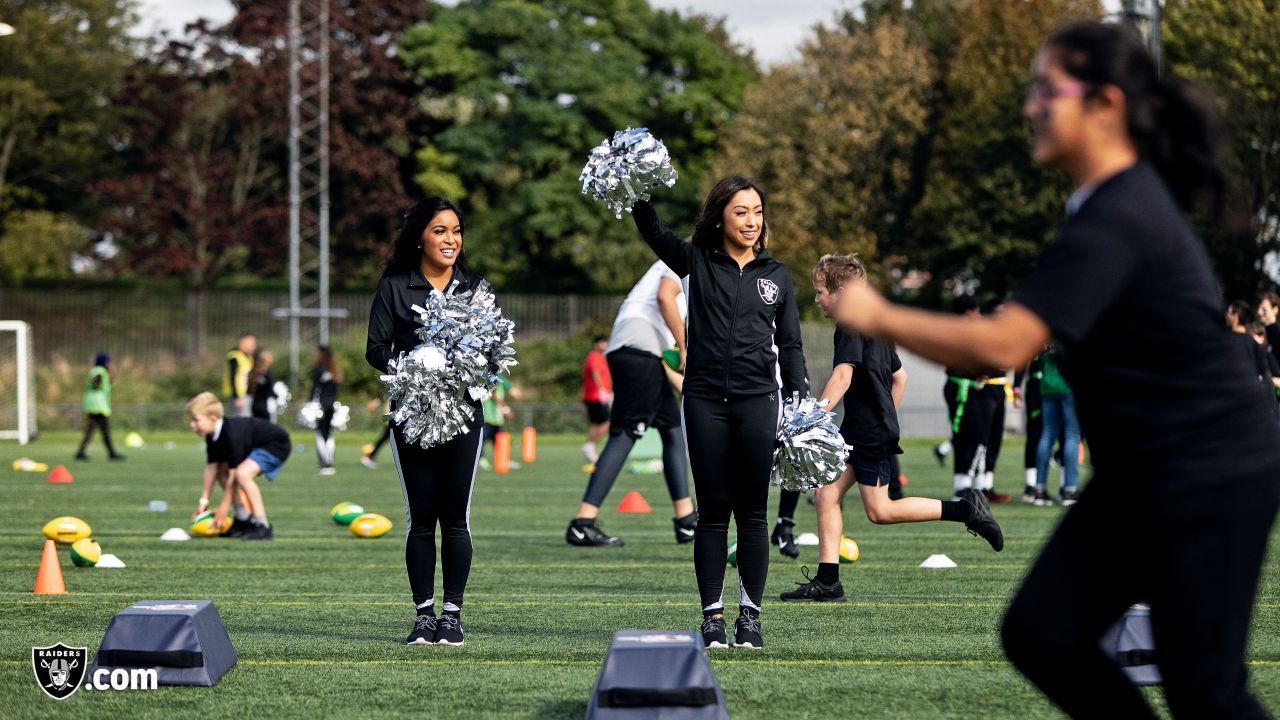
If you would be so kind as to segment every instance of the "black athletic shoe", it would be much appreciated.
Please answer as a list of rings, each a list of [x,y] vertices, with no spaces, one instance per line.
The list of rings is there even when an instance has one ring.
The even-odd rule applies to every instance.
[[[1052,496],[1048,493],[1047,488],[1039,488],[1036,493],[1034,505],[1040,507],[1051,507],[1056,504]]]
[[[759,616],[741,613],[735,622],[735,634],[732,646],[738,648],[763,649],[762,627]]]
[[[722,615],[704,617],[701,629],[705,649],[729,648],[724,616]]]
[[[427,645],[436,644],[436,637],[438,620],[434,614],[419,614],[415,620],[414,628],[407,638],[406,644],[413,645]]]
[[[464,644],[463,628],[460,616],[446,613],[440,616],[437,626],[435,641],[438,645],[460,646]]]
[[[794,559],[799,556],[799,551],[794,538],[793,528],[795,524],[793,519],[779,518],[771,535],[771,542],[778,547],[780,553],[789,558]]]
[[[273,529],[271,525],[265,524],[252,523],[251,527],[247,529],[241,537],[245,540],[273,540]]]
[[[233,523],[226,531],[222,533],[222,537],[234,538],[235,537],[242,537],[249,529],[256,527],[252,521],[248,520],[233,519]]]
[[[82,453],[74,455],[74,459],[80,461],[87,461],[91,458],[85,454]]]
[[[1021,502],[1034,505],[1037,495],[1035,486],[1025,486],[1021,498]]]
[[[932,452],[939,466],[944,466],[949,453],[943,451],[943,444],[933,445]]]
[[[973,535],[981,537],[989,542],[993,549],[998,552],[1003,549],[1004,543],[1002,531],[991,511],[983,492],[970,490],[961,494],[961,500],[970,504],[971,508],[970,517],[965,526]]]
[[[695,511],[682,518],[673,519],[675,538],[677,544],[685,544],[692,543],[694,540],[698,519],[698,513]]]
[[[834,602],[841,603],[846,602],[846,597],[843,591],[842,585],[839,581],[829,586],[809,577],[808,567],[803,567],[801,571],[808,582],[802,583],[797,583],[798,587],[792,590],[781,593],[780,600],[786,602]]]
[[[123,461],[127,458],[125,455],[117,453],[109,456],[109,460],[114,461]]]
[[[579,546],[624,546],[623,538],[607,535],[593,522],[584,524],[577,521],[572,521],[566,531],[566,540],[568,544]]]
[[[1081,492],[1076,488],[1062,490],[1060,497],[1062,506],[1070,506],[1077,503]]]

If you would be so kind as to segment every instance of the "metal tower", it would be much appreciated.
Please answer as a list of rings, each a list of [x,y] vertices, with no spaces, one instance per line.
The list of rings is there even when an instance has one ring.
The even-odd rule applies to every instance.
[[[329,99],[330,81],[329,58],[329,0],[289,0],[288,48],[289,52],[289,264],[290,294],[289,307],[275,309],[272,316],[289,319],[291,385],[296,386],[300,373],[300,348],[303,343],[329,343],[329,318],[346,316],[346,310],[332,311],[329,302],[329,213]]]

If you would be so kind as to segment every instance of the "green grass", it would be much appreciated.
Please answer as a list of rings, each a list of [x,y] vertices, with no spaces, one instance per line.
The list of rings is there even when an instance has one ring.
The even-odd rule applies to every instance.
[[[655,506],[653,515],[602,514],[604,527],[628,540],[624,549],[586,549],[566,547],[562,534],[585,486],[575,437],[542,438],[540,460],[505,477],[482,471],[474,495],[475,562],[467,593],[465,648],[404,647],[412,616],[403,561],[403,504],[388,453],[376,472],[358,466],[356,446],[368,438],[340,435],[338,476],[316,477],[312,451],[296,454],[264,492],[278,536],[272,544],[196,538],[186,543],[163,543],[157,537],[169,526],[184,526],[197,498],[203,457],[192,435],[150,436],[150,448],[130,451],[128,462],[107,464],[99,446],[92,462],[70,464],[77,482],[52,486],[41,475],[12,472],[8,462],[21,454],[51,463],[68,462],[74,446],[70,435],[48,435],[28,448],[0,445],[0,638],[0,692],[4,717],[174,717],[199,715],[293,717],[581,718],[612,631],[624,628],[693,628],[699,620],[690,546],[675,546],[660,477],[623,475],[609,501],[637,488]],[[842,571],[849,604],[799,607],[770,601],[765,610],[766,651],[717,651],[713,662],[734,718],[1041,718],[1059,714],[1004,661],[995,632],[1005,603],[1061,511],[1015,504],[996,507],[1008,542],[999,555],[952,523],[872,527],[853,498],[846,513],[847,533],[861,545],[862,559]],[[136,600],[147,599],[214,599],[239,655],[239,664],[214,688],[165,688],[153,693],[80,692],[61,704],[46,698],[32,679],[29,647],[59,642],[96,648],[112,615]],[[67,596],[31,595],[45,520],[64,513],[88,520],[102,546],[129,565],[114,571],[75,568],[61,549]],[[1273,712],[1280,706],[1280,578],[1273,550],[1259,600],[1251,652],[1253,686]],[[381,540],[359,540],[327,519],[331,505],[349,499],[392,518],[397,527]],[[910,444],[904,462],[911,494],[941,496],[949,492],[949,472],[936,467],[924,441]],[[794,586],[802,564],[816,564],[816,548],[804,547],[799,562],[773,556],[766,599]],[[1021,487],[1021,444],[1011,440],[997,484],[1008,492]],[[916,568],[930,553],[946,553],[960,565],[951,571]],[[813,530],[812,509],[801,502],[800,530]],[[168,513],[148,512],[150,499],[168,500]]]

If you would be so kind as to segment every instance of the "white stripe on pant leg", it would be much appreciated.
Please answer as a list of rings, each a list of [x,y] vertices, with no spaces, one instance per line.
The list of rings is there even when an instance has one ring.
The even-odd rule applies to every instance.
[[[740,605],[742,606],[749,607],[757,611],[761,608],[755,604],[750,598],[745,588],[745,586],[740,575],[739,579],[740,593]]]
[[[478,464],[483,454],[484,444],[483,431],[482,428],[475,431],[480,434],[476,455],[473,464],[473,468],[467,502],[465,519],[469,542],[473,545],[471,534],[470,521],[470,516],[471,506],[478,469]]]
[[[315,430],[315,444],[319,461],[322,466],[327,465],[328,464],[325,457],[325,441],[320,430]]]
[[[398,444],[396,440],[394,429],[393,428],[389,436],[393,458],[397,473],[401,483],[403,496],[405,501],[406,513],[406,527],[405,538],[407,542],[412,525],[412,521],[410,503],[407,492],[407,488],[399,454]]]

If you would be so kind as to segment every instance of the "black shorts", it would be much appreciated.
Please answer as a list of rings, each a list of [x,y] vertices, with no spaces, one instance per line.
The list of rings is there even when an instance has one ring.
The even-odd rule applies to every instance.
[[[639,439],[649,427],[670,428],[680,427],[680,415],[673,390],[666,376],[662,359],[644,351],[624,347],[609,353],[606,357],[613,381],[615,395],[611,415],[611,434],[626,433]]]
[[[893,472],[891,456],[870,455],[860,453],[855,450],[850,452],[847,463],[853,472],[855,481],[859,484],[874,487],[890,484]]]
[[[610,411],[609,406],[601,402],[584,401],[589,421],[592,425],[608,422],[610,419]]]

